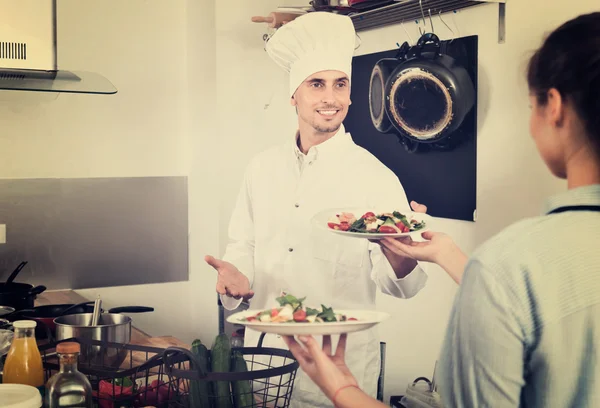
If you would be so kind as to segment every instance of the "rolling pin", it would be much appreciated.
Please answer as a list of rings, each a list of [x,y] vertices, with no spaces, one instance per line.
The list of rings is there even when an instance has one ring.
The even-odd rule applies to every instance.
[[[278,28],[285,24],[304,14],[302,13],[292,13],[276,12],[272,12],[267,17],[259,16],[255,16],[251,18],[252,22],[259,23],[267,23],[270,28]]]

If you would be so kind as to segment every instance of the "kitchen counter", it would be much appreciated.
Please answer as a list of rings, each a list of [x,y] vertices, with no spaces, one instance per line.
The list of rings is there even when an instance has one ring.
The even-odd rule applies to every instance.
[[[139,329],[132,326],[131,344],[163,348],[174,346],[190,349],[190,345],[188,345],[176,338],[171,336],[167,336],[153,337],[149,334]],[[90,301],[72,290],[58,290],[56,291],[46,291],[36,297],[35,306],[55,304],[75,304]]]

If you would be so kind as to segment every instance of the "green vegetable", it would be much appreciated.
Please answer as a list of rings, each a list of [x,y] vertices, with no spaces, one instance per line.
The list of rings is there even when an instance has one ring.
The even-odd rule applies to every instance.
[[[194,380],[190,380],[190,389],[189,398],[191,407],[204,408],[211,408],[210,400],[210,396],[212,393],[212,382],[208,381]],[[206,347],[202,344],[201,340],[197,339],[193,341],[191,351],[197,358],[199,367],[192,367],[202,373],[209,373],[209,368],[210,370],[208,351]]]
[[[404,225],[410,229],[411,228],[411,224],[406,217],[406,216],[396,211],[393,212],[394,217],[400,220]]]
[[[387,218],[382,225],[383,226],[390,226],[395,227],[396,225],[396,224],[393,218]]]
[[[287,295],[276,298],[276,301],[281,305],[279,306],[283,307],[289,304],[293,307],[294,311],[301,307],[302,306],[302,302],[306,299],[306,297],[299,299],[292,295]]]
[[[361,232],[366,228],[365,221],[363,218],[361,218],[357,220],[351,225],[349,230],[353,232]]]
[[[333,322],[337,321],[335,313],[334,313],[332,308],[329,308],[324,305],[322,305],[322,312],[317,315],[317,317],[323,319],[323,321],[328,322]]]
[[[318,315],[319,313],[318,309],[313,309],[309,307],[306,307],[306,316],[309,316]]]
[[[124,388],[133,386],[133,383],[131,379],[127,377],[123,377],[125,378],[116,378],[114,381],[114,385],[120,387],[124,387]]]
[[[235,408],[254,408],[256,405],[253,395],[250,381],[236,381],[232,382],[233,396],[233,400]],[[245,359],[239,351],[234,351],[232,355],[231,367],[233,372],[246,372],[248,371]]]
[[[230,372],[231,347],[229,337],[225,334],[219,334],[216,338],[211,351],[211,364],[212,372]],[[232,408],[232,402],[230,388],[230,383],[227,381],[217,381],[215,384],[215,408]]]

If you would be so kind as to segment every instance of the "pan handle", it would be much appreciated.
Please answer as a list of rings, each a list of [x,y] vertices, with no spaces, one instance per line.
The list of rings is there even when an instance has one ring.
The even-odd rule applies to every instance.
[[[31,289],[28,293],[29,296],[35,296],[40,294],[46,290],[47,288],[44,286],[42,284]]]
[[[122,306],[124,307],[119,307],[113,308],[108,310],[108,313],[138,313],[153,312],[154,308],[150,307],[138,306]]]
[[[16,310],[2,316],[3,319],[13,318],[15,316],[21,317],[26,316],[27,313],[33,313],[36,311],[33,309],[22,309],[20,310]]]
[[[432,33],[427,33],[422,35],[418,41],[416,47],[416,56],[421,58],[421,53],[426,44],[431,43],[435,44],[436,50],[436,55],[440,53],[440,39],[436,34]]]
[[[6,282],[6,284],[8,284],[12,283],[21,270],[26,266],[28,262],[23,260],[11,274],[8,278]]]
[[[65,315],[67,312],[76,308],[79,307],[95,303],[94,301],[87,301],[89,302],[84,302],[72,305],[61,312],[57,317],[59,317]]]
[[[395,58],[402,61],[403,60],[405,60],[408,53],[410,49],[410,47],[409,43],[405,41],[400,47],[397,52]]]

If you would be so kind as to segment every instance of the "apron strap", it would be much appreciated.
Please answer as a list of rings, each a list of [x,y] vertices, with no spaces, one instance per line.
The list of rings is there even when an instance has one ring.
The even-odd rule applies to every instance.
[[[579,205],[575,206],[570,206],[560,207],[548,213],[549,214],[554,214],[572,211],[585,211],[600,212],[600,205]]]

